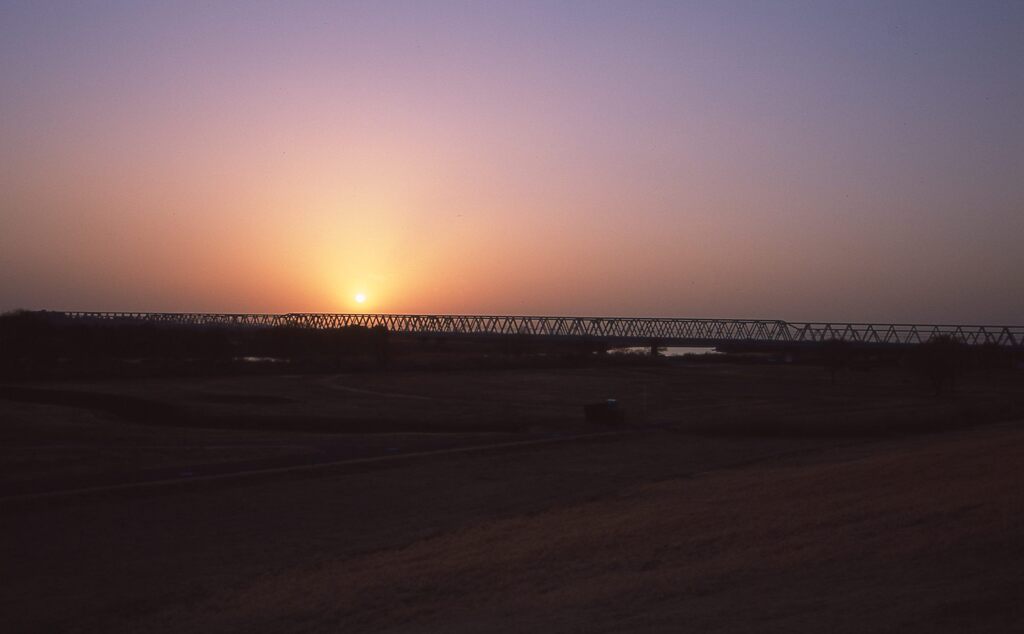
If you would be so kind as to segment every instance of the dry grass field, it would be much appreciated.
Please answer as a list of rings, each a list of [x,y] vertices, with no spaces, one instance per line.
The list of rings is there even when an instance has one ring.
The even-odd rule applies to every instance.
[[[586,433],[595,430],[582,420],[582,404],[616,397],[623,404],[631,427],[663,427],[703,435],[782,436],[860,436],[932,430],[1024,417],[1024,393],[1019,376],[972,377],[952,396],[936,400],[922,380],[898,369],[843,373],[834,383],[827,372],[815,367],[709,365],[705,366],[370,373],[337,375],[78,381],[0,385],[0,473],[0,494],[61,489],[72,479],[78,486],[340,460]]]
[[[74,382],[0,387],[4,499],[0,500],[0,562],[4,570],[0,612],[12,631],[523,631],[1010,631],[1024,626],[1021,610],[1024,514],[1024,429],[1015,423],[1024,397],[1020,375],[968,378],[952,396],[939,398],[899,369],[843,373],[834,384],[820,367],[684,366]],[[582,421],[581,404],[610,397],[622,400],[629,424],[616,436]],[[265,478],[202,480],[204,474],[397,456],[410,459],[281,473]],[[145,483],[157,480],[193,481],[189,487],[134,486],[59,497],[10,497],[91,485]],[[554,442],[470,452],[414,454],[523,440]]]
[[[203,629],[271,632],[292,627],[306,631],[524,631],[834,631],[1009,632],[1024,628],[1024,541],[1024,478],[1018,469],[1024,458],[1024,431],[1000,428],[970,435],[827,452],[812,459],[780,460],[626,487],[595,499],[527,514],[472,523],[391,548],[318,561],[258,578],[238,590],[213,594],[193,604],[160,612],[157,622],[166,632]]]

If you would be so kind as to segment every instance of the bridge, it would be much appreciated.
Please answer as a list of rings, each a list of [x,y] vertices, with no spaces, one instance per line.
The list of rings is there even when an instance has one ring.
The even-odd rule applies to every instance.
[[[746,347],[780,348],[814,346],[836,340],[863,347],[894,348],[924,343],[935,337],[948,336],[968,345],[991,345],[1024,351],[1024,326],[891,324],[868,323],[790,322],[778,320],[739,319],[592,317],[538,316],[371,314],[347,313],[227,314],[201,313],[95,312],[47,312],[50,316],[67,320],[97,322],[145,323],[207,327],[240,327],[263,328],[283,327],[325,329],[353,326],[382,327],[395,334],[425,337],[482,339],[513,336],[565,341],[593,341],[615,346]]]

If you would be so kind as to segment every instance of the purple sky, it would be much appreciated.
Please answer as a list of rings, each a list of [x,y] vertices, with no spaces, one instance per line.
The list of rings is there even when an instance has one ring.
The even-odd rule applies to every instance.
[[[420,2],[282,2],[278,3],[4,2],[0,8],[0,307],[121,310],[438,312],[758,317],[786,319],[1024,323],[1024,2]]]

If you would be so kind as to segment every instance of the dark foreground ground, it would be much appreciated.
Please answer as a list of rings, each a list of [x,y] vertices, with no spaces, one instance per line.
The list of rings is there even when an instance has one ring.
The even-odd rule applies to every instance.
[[[840,631],[1015,631],[1024,626],[1024,425],[991,422],[1019,411],[1019,376],[964,383],[956,396],[937,400],[898,373],[843,376],[835,385],[819,369],[728,367],[524,371],[507,372],[111,382],[38,385],[0,401],[4,424],[4,497],[0,502],[0,609],[6,631],[307,631]],[[635,428],[599,437],[579,419],[579,403],[614,395],[629,403]],[[194,469],[219,464],[224,474],[269,466],[315,464],[323,454],[342,464],[242,478],[203,480]],[[36,496],[100,481],[133,485],[70,495]],[[395,460],[393,456],[487,444],[489,450],[440,453]],[[131,398],[128,411],[109,405],[117,394]],[[548,444],[500,446],[525,440],[545,440]],[[163,405],[182,417],[176,427]]]

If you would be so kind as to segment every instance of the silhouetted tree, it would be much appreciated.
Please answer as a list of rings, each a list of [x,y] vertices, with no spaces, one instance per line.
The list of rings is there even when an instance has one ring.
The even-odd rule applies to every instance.
[[[848,365],[851,351],[849,343],[844,340],[837,338],[833,338],[823,342],[821,350],[822,359],[825,365],[830,370],[831,383],[835,384],[837,375],[840,369],[844,368]]]
[[[989,342],[976,347],[974,357],[976,362],[985,374],[986,378],[990,379],[995,371],[1012,367],[1012,351],[993,342]]]
[[[0,315],[0,368],[5,375],[16,375],[52,360],[58,351],[53,339],[53,324],[38,313],[21,310],[16,310]]]
[[[939,335],[932,338],[925,343],[919,344],[914,351],[913,359],[916,369],[931,383],[936,395],[955,391],[956,381],[962,370],[964,358],[964,346],[958,339],[949,335]]]

